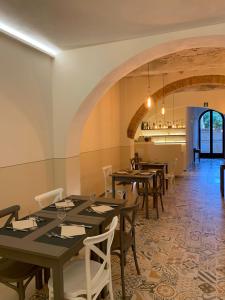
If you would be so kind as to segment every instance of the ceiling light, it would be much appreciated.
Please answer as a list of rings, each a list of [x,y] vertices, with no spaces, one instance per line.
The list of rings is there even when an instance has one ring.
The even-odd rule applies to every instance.
[[[2,32],[24,43],[47,54],[52,57],[55,57],[58,53],[59,51],[60,50],[55,47],[50,47],[42,43],[23,33],[18,31],[7,25],[0,22],[0,32]]]

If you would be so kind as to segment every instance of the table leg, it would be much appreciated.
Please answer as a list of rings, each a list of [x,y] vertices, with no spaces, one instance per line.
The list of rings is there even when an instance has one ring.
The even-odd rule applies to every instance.
[[[162,169],[163,173],[162,175],[163,177],[163,195],[165,195],[165,169],[163,166],[163,171]]]
[[[156,189],[157,191],[157,186],[156,175],[154,175],[153,178],[153,188],[154,192],[153,197],[153,205],[155,209],[156,207],[157,213],[157,219],[158,217],[158,204],[157,199],[158,201],[157,196],[158,198],[157,194]]]
[[[112,177],[112,197],[115,198],[115,179],[116,178]]]
[[[146,219],[149,219],[149,207],[148,203],[149,205],[148,200],[148,181],[145,180],[143,183],[144,185],[144,199],[143,199],[145,204],[146,210]]]
[[[54,300],[60,300],[64,299],[64,290],[63,273],[63,265],[59,264],[56,264],[53,269],[53,286],[54,296]]]
[[[168,174],[168,164],[166,164],[166,174]],[[166,180],[166,190],[168,190],[168,180]]]

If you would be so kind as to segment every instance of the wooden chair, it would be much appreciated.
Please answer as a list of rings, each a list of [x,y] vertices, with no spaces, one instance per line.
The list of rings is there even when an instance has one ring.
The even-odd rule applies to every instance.
[[[148,196],[153,197],[154,201],[153,203],[153,207],[156,208],[157,216],[158,219],[159,217],[158,198],[160,198],[161,205],[162,209],[163,212],[164,210],[163,201],[162,197],[163,193],[163,187],[164,181],[163,170],[157,170],[155,176],[156,176],[155,181],[156,179],[156,187],[152,187],[154,186],[149,183],[148,188]],[[138,193],[137,199],[141,196],[143,197],[143,201],[142,208],[143,208],[145,204],[144,201],[144,189],[141,185],[140,187],[140,183],[137,183],[136,188],[137,186],[137,195]]]
[[[25,300],[25,292],[26,288],[34,276],[36,276],[36,286],[39,290],[42,286],[42,282],[40,282],[41,271],[41,267],[34,265],[21,262],[12,260],[11,259],[1,258],[0,261],[0,282],[13,289],[17,292],[19,296],[19,300]],[[21,206],[15,205],[4,209],[0,211],[0,218],[4,218],[8,216],[7,220],[5,222],[4,226],[9,226],[13,219],[18,220],[18,212]]]
[[[126,296],[125,289],[125,285],[124,268],[126,260],[126,255],[129,249],[132,248],[136,270],[137,270],[137,274],[140,275],[140,272],[138,264],[136,252],[135,233],[135,225],[136,217],[138,206],[137,202],[134,206],[127,207],[121,208],[120,215],[120,229],[115,231],[114,239],[112,244],[111,253],[113,255],[117,255],[120,259],[121,274],[122,296],[124,300]]]
[[[110,255],[112,243],[116,226],[118,222],[118,217],[114,217],[109,230],[106,232],[97,236],[91,237],[86,238],[83,242],[85,246],[85,259],[80,260],[76,260],[71,263],[65,268],[63,273],[64,283],[65,298],[69,300],[80,299],[80,298],[89,300],[93,300],[97,299],[99,295],[105,286],[108,286],[109,292],[110,300],[113,300],[112,278],[111,273],[111,259]],[[48,284],[49,290],[49,299],[54,299],[53,288],[53,282],[51,277]],[[91,260],[91,252],[92,252],[103,261],[101,263]],[[104,252],[98,248],[99,243],[103,243],[102,242],[106,243],[106,251]],[[83,295],[86,298],[82,298]]]
[[[43,193],[34,197],[35,201],[37,201],[39,206],[41,209],[49,205],[50,204],[54,203],[58,201],[62,200],[63,194],[63,188],[59,188],[57,189]],[[47,203],[48,199],[50,202],[51,203]]]

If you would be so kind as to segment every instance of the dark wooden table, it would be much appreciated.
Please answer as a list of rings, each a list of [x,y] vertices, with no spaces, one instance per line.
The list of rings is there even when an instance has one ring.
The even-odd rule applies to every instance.
[[[86,234],[72,239],[68,239],[64,240],[59,238],[57,243],[55,238],[53,243],[53,238],[49,238],[48,244],[47,242],[39,239],[47,239],[46,233],[55,229],[62,221],[57,218],[57,211],[44,209],[33,214],[49,221],[46,225],[38,227],[36,230],[27,232],[18,232],[19,236],[15,236],[15,232],[8,228],[8,236],[5,228],[0,228],[0,256],[7,258],[29,263],[52,269],[53,275],[54,300],[60,300],[64,299],[63,268],[64,263],[77,253],[83,246],[83,240],[88,236],[92,236],[101,233],[110,222],[115,215],[119,215],[120,209],[124,204],[123,200],[119,200],[100,198],[96,199],[96,202],[110,204],[118,204],[118,206],[108,213],[97,215],[84,215],[86,209],[93,203],[90,201],[88,196],[68,196],[75,203],[79,200],[84,200],[81,204],[70,210],[63,222],[69,222],[85,224],[89,224],[93,227],[90,229],[86,229]],[[66,241],[72,245],[65,245]],[[25,234],[25,236],[21,238],[21,234]]]
[[[163,188],[163,194],[165,194],[165,183],[166,185],[166,189],[168,189],[168,183],[167,179],[165,182],[164,175],[165,173],[168,174],[168,162],[158,162],[144,161],[140,161],[139,164],[139,168],[142,169],[159,169],[164,171],[163,174],[163,183],[164,181]]]
[[[220,166],[220,189],[222,197],[224,197],[224,176],[225,164],[221,165]]]
[[[135,182],[139,182],[143,184],[144,192],[144,203],[146,203],[146,218],[149,219],[148,190],[148,184],[151,179],[153,182],[153,186],[155,189],[156,185],[156,175],[155,177],[156,170],[149,170],[148,174],[140,174],[143,173],[139,170],[125,171],[121,170],[121,171],[114,172],[111,174],[112,178],[112,195],[114,199],[115,197],[115,186],[117,181],[122,182],[126,182],[130,183]],[[154,195],[153,200],[154,204],[156,195]]]

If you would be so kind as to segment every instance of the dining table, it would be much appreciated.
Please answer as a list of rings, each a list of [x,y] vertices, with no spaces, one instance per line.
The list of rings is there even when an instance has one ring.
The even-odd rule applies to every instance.
[[[169,181],[165,180],[165,174],[168,174],[168,162],[161,162],[143,161],[139,161],[138,166],[139,169],[145,170],[152,169],[156,169],[163,170],[163,194],[165,194],[165,185],[167,190],[168,188],[168,182]]]
[[[120,182],[129,183],[137,182],[142,183],[144,191],[143,197],[144,199],[143,200],[146,205],[145,206],[145,211],[146,219],[149,219],[149,209],[148,194],[148,190],[149,182],[152,181],[153,185],[153,189],[156,190],[156,186],[157,184],[156,179],[156,175],[157,169],[143,170],[131,170],[123,169],[125,170],[120,170],[116,171],[111,174],[112,180],[112,197],[115,198],[116,192],[116,182]],[[157,197],[156,193],[154,193],[153,198],[153,203],[156,203],[156,197]]]
[[[0,256],[3,257],[52,269],[54,298],[56,300],[60,300],[64,299],[63,265],[75,255],[77,255],[83,246],[83,242],[86,237],[96,235],[102,233],[109,224],[114,216],[119,215],[121,206],[124,206],[124,200],[115,199],[97,198],[91,200],[89,196],[71,195],[60,201],[69,200],[75,205],[66,209],[66,215],[63,221],[59,218],[59,210],[56,205],[52,204],[23,218],[24,220],[31,217],[36,220],[37,227],[26,230],[15,230],[10,226],[0,228]],[[62,223],[65,225],[77,225],[85,228],[85,234],[66,238],[60,235]],[[104,213],[97,213],[90,208],[94,205],[104,205],[111,206],[111,210]]]

